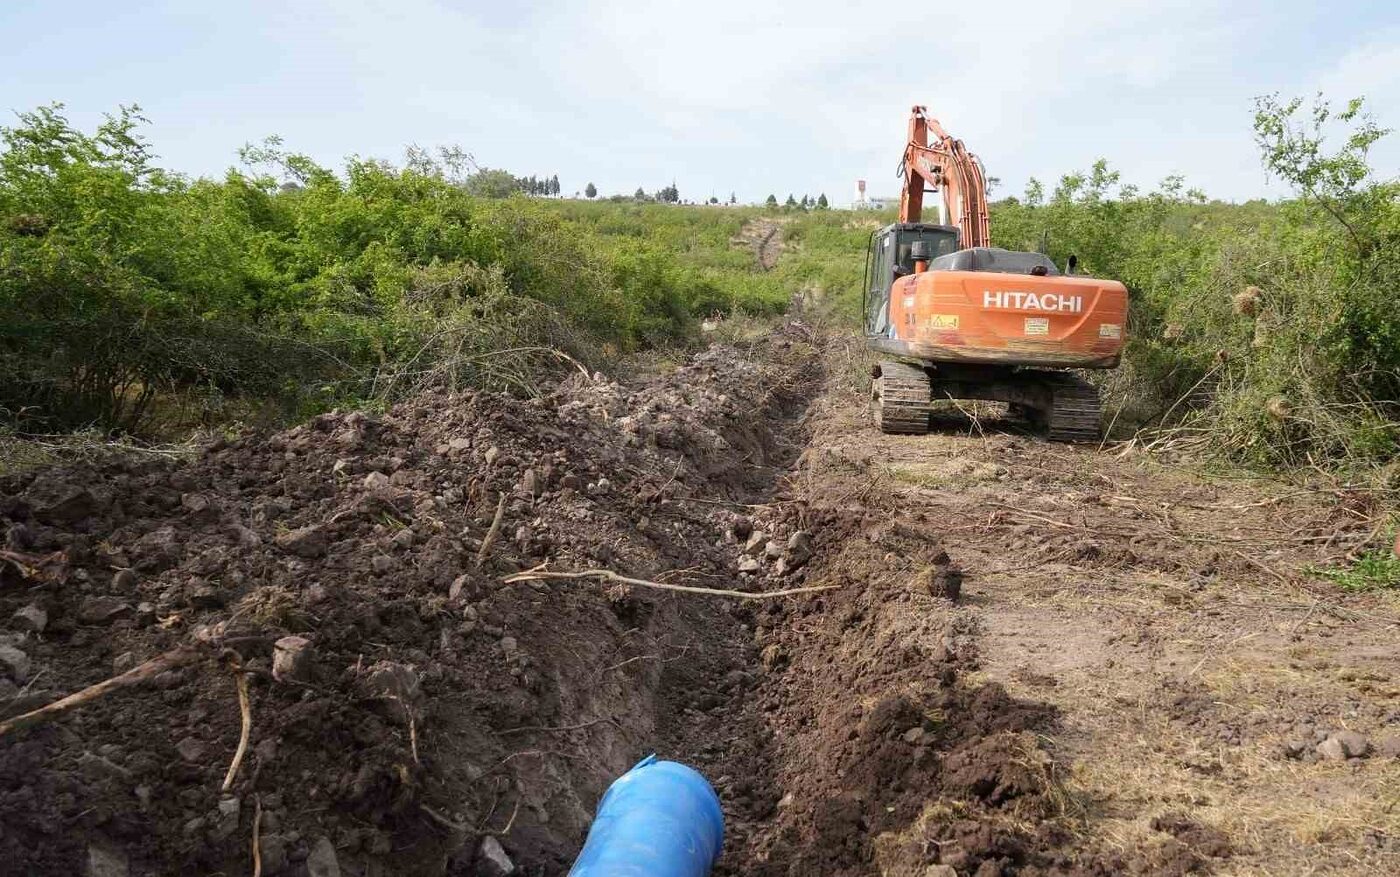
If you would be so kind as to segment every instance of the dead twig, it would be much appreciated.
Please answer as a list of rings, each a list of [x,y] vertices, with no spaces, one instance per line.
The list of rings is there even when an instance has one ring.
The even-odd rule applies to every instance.
[[[503,491],[499,496],[497,507],[491,524],[484,537],[475,559],[475,568],[480,569],[484,563],[490,549],[498,535],[504,514],[506,502],[506,495]]]
[[[726,589],[719,589],[670,584],[622,576],[610,570],[594,569],[578,572],[557,572],[534,570],[514,574],[503,578],[502,582],[508,584],[531,580],[580,579],[595,579],[629,585],[672,591],[750,600],[758,600],[831,590],[835,585],[804,587],[765,592],[748,592]]]
[[[222,792],[229,792],[246,753],[251,734],[252,721],[250,693],[246,673],[235,673],[239,703],[241,722],[240,739],[231,763],[227,772],[221,788]]]
[[[65,713],[99,698],[114,690],[140,684],[166,671],[195,662],[205,656],[202,651],[190,646],[182,646],[150,660],[127,672],[91,686],[38,709],[10,719],[0,724],[0,737],[17,730],[52,720]]]

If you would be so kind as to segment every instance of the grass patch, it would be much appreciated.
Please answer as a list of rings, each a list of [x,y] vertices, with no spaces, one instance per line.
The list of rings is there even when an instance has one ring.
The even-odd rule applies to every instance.
[[[1309,571],[1317,577],[1330,581],[1346,590],[1355,591],[1367,591],[1400,588],[1400,559],[1390,550],[1377,550],[1363,555],[1350,567],[1313,568]]]

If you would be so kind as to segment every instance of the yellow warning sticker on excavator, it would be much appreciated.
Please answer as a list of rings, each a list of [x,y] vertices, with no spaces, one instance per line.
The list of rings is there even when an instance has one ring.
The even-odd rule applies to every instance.
[[[1049,334],[1049,319],[1044,317],[1026,317],[1024,324],[1024,331],[1025,335],[1030,336],[1034,335],[1041,336]]]
[[[959,315],[932,314],[929,319],[929,327],[936,330],[957,330],[959,327]]]

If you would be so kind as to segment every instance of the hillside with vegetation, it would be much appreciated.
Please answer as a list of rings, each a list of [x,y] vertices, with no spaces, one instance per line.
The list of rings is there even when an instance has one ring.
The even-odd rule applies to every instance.
[[[123,109],[92,133],[75,130],[58,107],[45,107],[0,132],[0,409],[5,429],[33,434],[81,428],[169,438],[183,429],[287,420],[339,405],[381,404],[431,384],[476,385],[530,393],[544,377],[576,366],[595,369],[637,350],[696,343],[700,320],[722,314],[776,315],[803,293],[837,321],[854,325],[867,235],[887,216],[826,209],[825,199],[755,207],[678,205],[675,184],[635,198],[556,199],[558,180],[477,168],[461,150],[410,150],[403,164],[354,158],[335,170],[283,149],[276,138],[241,152],[241,164],[218,180],[187,177],[156,165],[137,110]],[[1400,226],[1396,181],[1377,179],[1367,163],[1367,148],[1386,133],[1351,103],[1341,111],[1264,99],[1254,123],[1265,168],[1297,195],[1282,203],[1221,204],[1172,177],[1150,192],[1124,184],[1106,162],[993,204],[993,238],[1004,247],[1045,250],[1061,264],[1072,252],[1087,273],[1122,279],[1132,293],[1131,340],[1124,368],[1106,377],[1107,409],[1116,437],[1156,429],[1146,440],[1208,450],[1248,465],[1376,470],[1395,456],[1400,382],[1400,313],[1392,304]],[[735,238],[759,216],[777,220],[783,257],[765,267]]]

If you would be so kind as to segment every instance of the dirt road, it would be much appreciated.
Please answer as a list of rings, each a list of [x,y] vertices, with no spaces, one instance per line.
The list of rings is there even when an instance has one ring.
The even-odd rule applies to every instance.
[[[1369,534],[1377,514],[1367,495],[1302,492],[1269,483],[1213,479],[1156,461],[1040,443],[1007,424],[951,415],[932,436],[881,437],[864,422],[858,354],[793,323],[768,336],[710,348],[678,369],[621,383],[577,377],[537,401],[476,394],[429,396],[378,417],[332,413],[284,434],[219,443],[190,463],[124,460],[0,480],[0,620],[9,619],[0,654],[0,721],[182,646],[204,659],[0,740],[0,859],[19,873],[75,873],[98,864],[104,874],[251,873],[254,835],[265,874],[500,874],[563,875],[606,783],[648,751],[693,762],[714,780],[727,812],[723,875],[1173,874],[1384,873],[1400,869],[1398,616],[1393,600],[1340,593],[1303,572]],[[609,570],[657,582],[754,592],[817,586],[821,591],[754,601],[579,580],[503,580],[543,564],[546,571]],[[249,680],[249,747],[233,772],[242,727],[236,679]]]

